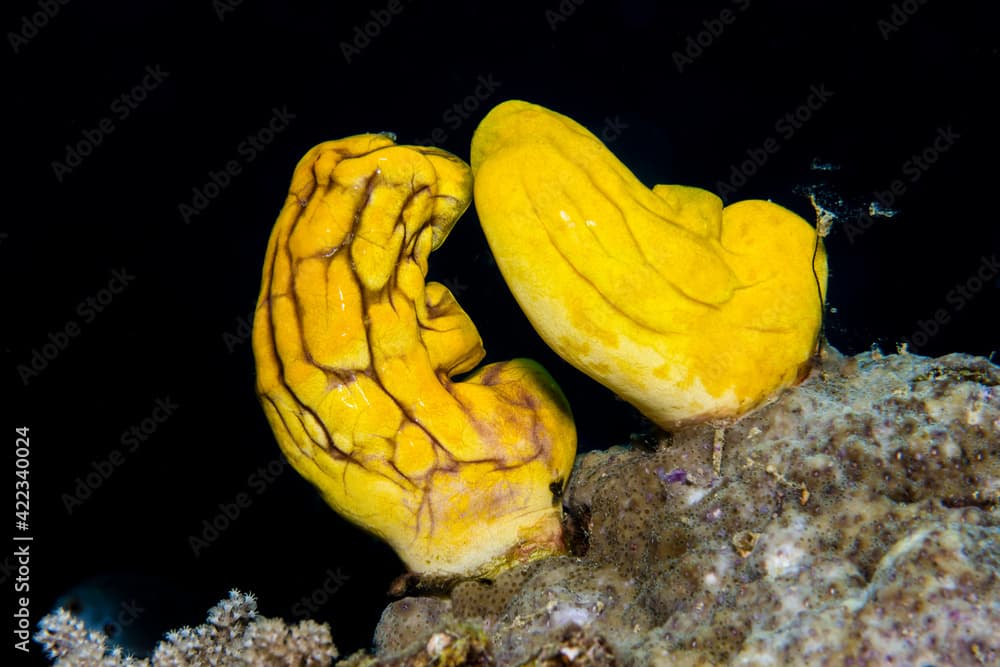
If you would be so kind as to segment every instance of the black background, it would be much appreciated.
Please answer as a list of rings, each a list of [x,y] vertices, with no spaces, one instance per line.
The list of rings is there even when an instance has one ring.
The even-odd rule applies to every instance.
[[[771,1],[687,3],[563,1],[531,3],[407,2],[342,3],[201,3],[69,1],[33,33],[24,21],[40,23],[38,3],[15,3],[2,23],[7,32],[6,214],[0,228],[0,254],[5,298],[2,334],[11,398],[2,402],[7,432],[8,524],[13,536],[14,427],[31,428],[31,614],[34,623],[64,591],[90,576],[142,575],[159,585],[137,624],[194,623],[232,586],[258,593],[263,613],[295,620],[294,603],[323,585],[330,570],[347,579],[312,616],[330,623],[342,652],[367,646],[390,582],[402,569],[390,549],[339,519],[289,467],[259,494],[255,470],[278,458],[278,450],[253,393],[254,369],[249,342],[240,338],[256,299],[265,245],[297,159],[316,142],[368,131],[393,131],[401,144],[426,139],[436,127],[448,134],[441,146],[466,159],[472,132],[489,107],[511,97],[534,101],[569,115],[598,133],[611,123],[621,128],[609,145],[646,183],[675,182],[713,189],[770,136],[780,146],[730,199],[770,198],[813,220],[806,192],[813,191],[841,216],[830,237],[829,341],[844,352],[893,349],[942,308],[949,319],[918,351],[934,356],[956,351],[988,355],[1000,347],[994,324],[1000,290],[995,276],[959,309],[948,291],[965,282],[1000,245],[996,214],[997,16],[990,3],[867,3]],[[581,450],[620,444],[647,426],[629,406],[558,359],[538,339],[505,289],[471,209],[431,261],[431,278],[447,282],[479,327],[491,361],[526,355],[542,362],[563,386],[576,412]],[[253,501],[197,558],[188,540],[242,491]],[[178,208],[232,159],[242,171],[186,225]],[[879,192],[899,178],[906,185],[891,219],[879,218],[862,235],[847,232]],[[122,433],[151,415],[156,398],[169,398],[180,407],[133,453],[121,446]],[[63,496],[117,448],[125,461],[69,514]],[[53,166],[107,116],[115,126],[77,167],[57,178]],[[18,369],[71,321],[81,328],[45,368],[25,381]],[[136,277],[90,322],[76,309],[122,269]],[[156,66],[169,74],[123,119],[111,105]],[[913,181],[904,163],[949,128],[960,137]],[[833,93],[790,138],[774,124],[805,102],[814,86]],[[238,146],[267,125],[277,107],[295,116],[250,162]],[[368,25],[369,43],[345,57],[344,48]],[[675,57],[699,39],[705,45],[679,68]],[[2,590],[12,606],[15,573],[3,570]],[[474,97],[482,79],[497,85],[482,101]],[[153,611],[159,604],[180,607],[174,616]],[[467,119],[447,111],[466,102]],[[712,24],[726,8],[734,21]]]

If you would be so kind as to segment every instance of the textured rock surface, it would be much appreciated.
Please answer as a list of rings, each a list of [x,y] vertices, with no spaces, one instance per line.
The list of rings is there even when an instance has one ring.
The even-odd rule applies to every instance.
[[[446,598],[410,597],[387,608],[376,636],[376,664],[419,664],[436,632],[455,637],[482,631],[496,665],[538,665],[1000,664],[1000,392],[1000,370],[985,359],[956,354],[937,359],[873,353],[846,359],[830,348],[807,381],[772,404],[727,427],[701,426],[664,436],[652,449],[618,447],[579,456],[564,502],[577,556],[536,562],[505,573],[495,581],[464,582]]]

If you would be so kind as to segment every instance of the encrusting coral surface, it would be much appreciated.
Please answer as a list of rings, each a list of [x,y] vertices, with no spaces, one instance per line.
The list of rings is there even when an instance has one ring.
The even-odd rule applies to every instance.
[[[523,565],[494,580],[460,583],[447,598],[411,597],[393,603],[385,612],[376,635],[376,658],[352,657],[352,664],[383,665],[421,664],[434,636],[463,637],[470,624],[485,633],[496,665],[769,665],[1000,664],[1000,369],[983,358],[954,354],[935,359],[907,354],[884,356],[876,352],[845,358],[828,346],[808,379],[767,406],[723,429],[702,425],[663,436],[655,448],[618,447],[579,456],[564,502],[577,554]]]

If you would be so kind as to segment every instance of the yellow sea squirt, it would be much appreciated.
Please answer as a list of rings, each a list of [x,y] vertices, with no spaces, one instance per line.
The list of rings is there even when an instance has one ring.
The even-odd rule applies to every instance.
[[[644,186],[593,134],[570,118],[536,105],[516,100],[499,104],[485,117],[474,134],[471,153],[476,209],[493,254],[515,298],[541,337],[562,357],[633,404],[651,420],[664,427],[741,415],[803,377],[817,344],[823,313],[827,274],[825,250],[814,229],[799,216],[769,201],[743,200],[724,207],[718,196],[702,189],[675,185]]]
[[[471,201],[471,174],[466,162],[435,148],[398,146],[386,135],[369,134],[323,143],[308,151],[295,170],[289,194],[270,237],[253,331],[258,394],[281,449],[298,472],[317,487],[334,510],[388,542],[413,572],[441,576],[488,576],[516,562],[563,551],[560,498],[574,460],[576,437],[570,410],[558,386],[538,364],[523,359],[491,364],[456,383],[452,376],[472,371],[485,354],[474,325],[444,285],[426,281],[428,254],[439,246]]]

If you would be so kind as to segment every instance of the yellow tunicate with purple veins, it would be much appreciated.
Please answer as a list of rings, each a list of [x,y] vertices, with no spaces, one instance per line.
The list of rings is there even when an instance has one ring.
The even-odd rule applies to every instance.
[[[451,377],[472,371],[485,354],[474,325],[444,285],[425,281],[429,253],[439,246],[471,200],[471,175],[468,165],[451,154],[432,148],[398,146],[388,136],[370,134],[320,144],[307,153],[296,168],[288,197],[270,237],[253,331],[258,394],[281,449],[298,472],[317,487],[334,510],[388,542],[413,572],[441,576],[489,576],[516,562],[563,552],[560,499],[574,459],[576,435],[569,407],[557,385],[539,365],[525,359],[490,364],[457,383]]]
[[[769,201],[747,200],[724,206],[718,196],[701,189],[675,185],[644,186],[591,132],[568,117],[523,101],[506,101],[490,111],[474,133],[471,156],[477,212],[494,256],[514,296],[539,334],[559,355],[636,406],[653,421],[666,428],[699,421],[739,416],[803,377],[816,347],[822,319],[827,273],[825,250],[814,229],[799,216]]]

